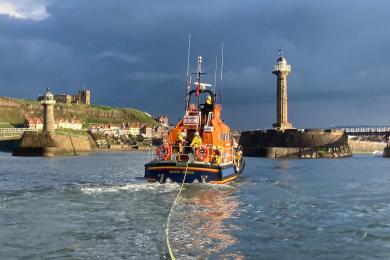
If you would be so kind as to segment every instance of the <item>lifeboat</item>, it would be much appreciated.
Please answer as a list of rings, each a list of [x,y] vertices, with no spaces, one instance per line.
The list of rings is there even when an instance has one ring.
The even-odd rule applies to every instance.
[[[238,178],[245,168],[245,163],[242,153],[242,149],[238,145],[232,134],[231,128],[225,124],[221,118],[222,107],[220,103],[217,103],[217,97],[215,89],[211,84],[201,83],[201,77],[203,73],[201,71],[202,59],[199,55],[197,65],[196,80],[193,84],[187,80],[187,88],[185,110],[183,118],[175,125],[163,139],[163,144],[155,148],[151,152],[152,159],[145,166],[145,173],[144,177],[150,182],[158,182],[162,183],[169,182],[189,183],[198,182],[202,183],[223,184],[233,181]]]

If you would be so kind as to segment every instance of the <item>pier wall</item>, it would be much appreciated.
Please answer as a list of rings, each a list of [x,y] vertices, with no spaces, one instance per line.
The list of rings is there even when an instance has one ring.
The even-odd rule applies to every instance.
[[[353,153],[371,153],[379,151],[384,151],[382,150],[386,147],[386,143],[380,142],[363,141],[355,140],[349,140],[348,143]]]
[[[383,157],[389,158],[390,156],[390,147],[385,147],[383,151]]]
[[[383,157],[390,158],[390,141],[389,139],[386,145],[383,150]]]
[[[21,139],[19,138],[4,138],[0,139],[0,151],[5,152],[11,152],[19,147],[20,147],[20,143]]]
[[[304,130],[292,129],[282,131],[272,130],[264,130],[246,131],[241,133],[239,144],[243,146],[244,156],[264,157],[273,158],[337,158],[351,156],[352,154],[351,150],[348,144],[348,137],[346,133],[341,131],[317,129],[308,129]]]
[[[14,156],[46,156],[48,157],[62,155],[76,155],[82,153],[90,152],[92,150],[90,140],[87,136],[54,135],[49,133],[41,132],[27,132],[23,134],[20,147],[14,150],[13,153]]]

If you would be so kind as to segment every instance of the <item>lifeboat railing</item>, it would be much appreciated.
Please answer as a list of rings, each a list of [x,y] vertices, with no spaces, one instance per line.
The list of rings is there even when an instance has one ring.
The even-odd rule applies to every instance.
[[[150,159],[158,161],[171,161],[178,162],[183,161],[198,162],[214,164],[220,164],[235,163],[235,149],[232,147],[224,148],[218,147],[220,148],[208,144],[202,145],[202,147],[208,151],[204,155],[204,157],[200,158],[197,155],[197,149],[200,149],[201,146],[198,147],[186,146],[181,147],[182,151],[180,152],[180,145],[170,145],[166,152],[169,154],[162,154],[161,149],[163,147],[153,147],[149,152]]]

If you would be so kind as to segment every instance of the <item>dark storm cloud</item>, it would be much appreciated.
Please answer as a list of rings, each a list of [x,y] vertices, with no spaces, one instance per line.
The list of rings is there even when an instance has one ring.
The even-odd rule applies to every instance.
[[[205,79],[213,83],[215,57],[220,54],[221,41],[225,43],[225,63],[223,100],[226,120],[236,128],[270,127],[275,117],[275,76],[270,73],[277,56],[277,50],[282,48],[293,70],[289,78],[289,93],[291,121],[298,127],[325,127],[331,124],[388,124],[390,116],[386,105],[390,98],[387,90],[390,80],[390,54],[387,50],[390,42],[390,31],[384,28],[390,21],[388,14],[390,4],[385,1],[177,1],[126,1],[32,0],[40,9],[41,13],[37,16],[32,7],[23,11],[27,19],[17,19],[4,15],[0,16],[0,95],[29,98],[33,98],[49,86],[56,92],[75,92],[85,84],[92,91],[93,103],[134,107],[156,114],[167,113],[175,122],[182,113],[186,65],[187,35],[192,34],[192,65],[197,55],[204,56],[204,70],[209,72]]]

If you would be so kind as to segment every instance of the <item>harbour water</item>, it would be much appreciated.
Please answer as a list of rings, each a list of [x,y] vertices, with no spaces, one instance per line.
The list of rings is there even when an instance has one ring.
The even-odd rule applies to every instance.
[[[247,158],[247,167],[242,178],[236,183],[220,186],[201,184],[187,185],[173,213],[170,240],[175,256],[179,259],[359,259],[375,258],[390,259],[390,160],[380,157],[361,155],[346,159],[292,160],[273,160],[261,158]],[[163,259],[168,257],[164,234],[165,225],[169,210],[179,188],[178,184],[147,184],[143,179],[143,165],[148,159],[147,153],[99,153],[86,156],[54,158],[31,158],[13,157],[7,153],[0,153],[0,259]]]

